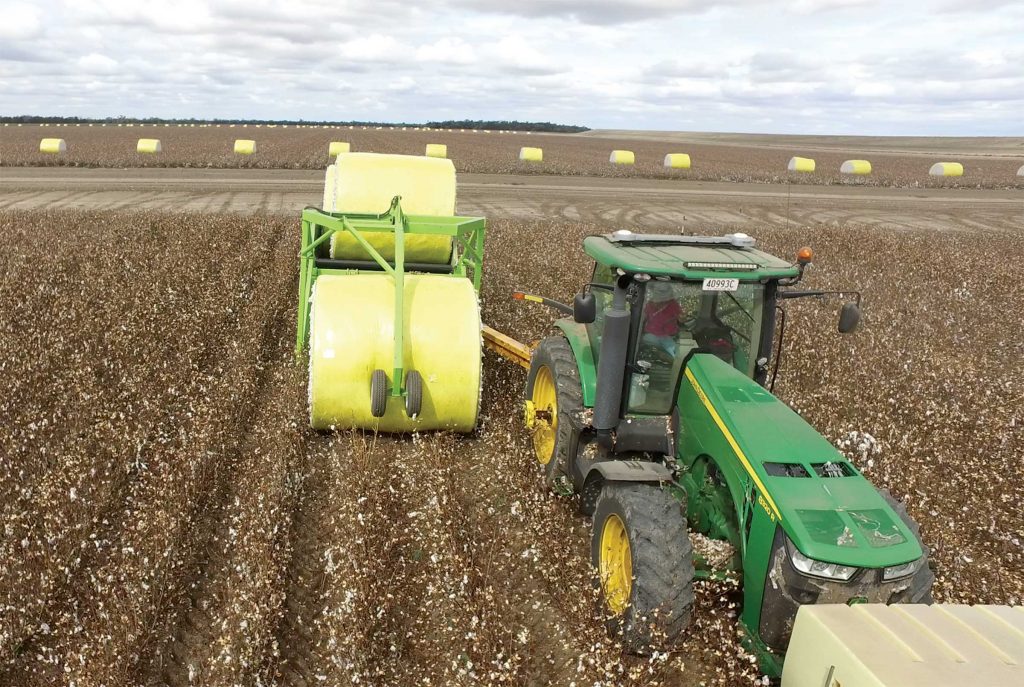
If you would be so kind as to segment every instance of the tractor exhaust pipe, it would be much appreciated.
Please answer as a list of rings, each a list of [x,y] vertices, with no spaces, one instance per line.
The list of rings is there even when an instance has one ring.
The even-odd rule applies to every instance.
[[[632,278],[623,274],[615,283],[611,307],[606,311],[598,365],[593,421],[598,443],[605,448],[611,448],[611,432],[617,427],[620,417],[622,394],[628,348],[630,321],[630,315],[627,309],[627,288]]]

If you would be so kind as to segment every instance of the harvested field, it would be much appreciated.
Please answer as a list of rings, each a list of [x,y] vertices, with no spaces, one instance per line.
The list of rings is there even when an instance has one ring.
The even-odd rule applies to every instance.
[[[403,440],[358,433],[318,435],[305,428],[305,371],[292,363],[297,235],[295,216],[1,210],[0,427],[0,510],[0,685],[51,685],[73,678],[78,685],[307,684],[750,684],[759,678],[735,637],[735,596],[723,585],[699,584],[695,625],[680,652],[650,660],[622,657],[606,636],[588,565],[589,527],[571,503],[541,491],[517,408],[524,372],[487,354],[482,426],[469,438],[435,434]],[[936,597],[946,601],[1020,603],[1024,597],[1024,432],[1020,307],[1024,293],[1012,256],[1024,255],[1024,236],[1016,232],[889,230],[847,223],[770,226],[755,233],[766,248],[787,256],[807,242],[815,246],[818,263],[807,276],[809,287],[858,287],[864,291],[865,322],[854,336],[835,335],[835,305],[792,305],[778,393],[849,454],[872,479],[908,502],[937,564]],[[598,216],[589,221],[496,219],[490,222],[483,305],[486,322],[528,341],[549,332],[550,313],[508,300],[510,290],[529,286],[566,299],[587,276],[579,239],[607,228]],[[690,231],[719,230],[710,218],[687,226]]]
[[[328,146],[333,139],[350,142],[354,151],[423,155],[426,143],[447,143],[448,154],[460,172],[499,174],[551,174],[573,176],[634,177],[744,182],[942,188],[1024,188],[1024,180],[1014,175],[1024,159],[1024,152],[1008,145],[1005,154],[956,158],[965,164],[963,178],[929,178],[928,169],[939,157],[904,151],[876,152],[879,145],[874,138],[870,155],[874,170],[870,177],[847,178],[837,173],[842,162],[863,153],[863,145],[851,141],[849,149],[819,146],[814,140],[795,139],[792,146],[766,145],[755,139],[678,141],[667,135],[661,140],[612,132],[580,135],[430,131],[392,129],[264,127],[62,126],[27,125],[19,127],[0,127],[0,166],[162,167],[323,169],[329,163]],[[793,154],[817,159],[817,172],[810,174],[786,173],[786,163]],[[661,164],[666,153],[689,152],[694,163],[691,170],[665,169]],[[56,156],[38,152],[40,138],[61,137],[67,140],[69,152]],[[161,139],[164,151],[156,156],[135,153],[136,140],[143,137]],[[637,162],[632,166],[612,165],[607,161],[611,149],[634,150]],[[521,146],[538,146],[544,149],[543,163],[520,162],[517,157]],[[235,138],[254,138],[257,146],[254,155],[235,155],[231,150]]]

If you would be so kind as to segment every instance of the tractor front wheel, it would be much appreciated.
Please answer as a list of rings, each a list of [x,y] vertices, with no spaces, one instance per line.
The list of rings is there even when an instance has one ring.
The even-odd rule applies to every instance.
[[[655,484],[618,482],[604,484],[593,517],[592,560],[602,592],[605,609],[609,615],[608,626],[613,635],[620,635],[625,649],[631,653],[644,654],[674,645],[690,622],[694,600],[692,585],[694,570],[684,506],[670,491]]]

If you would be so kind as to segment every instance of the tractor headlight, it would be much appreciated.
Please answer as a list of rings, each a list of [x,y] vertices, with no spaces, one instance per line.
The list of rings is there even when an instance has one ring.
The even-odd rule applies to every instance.
[[[842,581],[849,581],[858,568],[851,566],[847,566],[815,560],[804,555],[790,542],[788,548],[792,564],[799,571],[810,576]]]
[[[923,557],[907,563],[895,566],[885,567],[883,574],[883,580],[888,581],[909,576],[917,572],[924,558]]]

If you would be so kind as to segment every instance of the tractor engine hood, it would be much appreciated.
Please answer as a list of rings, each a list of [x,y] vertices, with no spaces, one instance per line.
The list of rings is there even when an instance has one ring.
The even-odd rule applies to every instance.
[[[680,389],[680,401],[690,410],[683,424],[710,437],[724,438],[729,459],[737,461],[756,488],[758,505],[781,525],[801,554],[820,561],[864,568],[880,568],[910,562],[924,555],[916,536],[876,489],[847,459],[795,412],[762,387],[713,354],[695,354],[688,361]],[[698,401],[685,404],[685,395],[695,395]],[[721,450],[710,453],[720,460]]]

